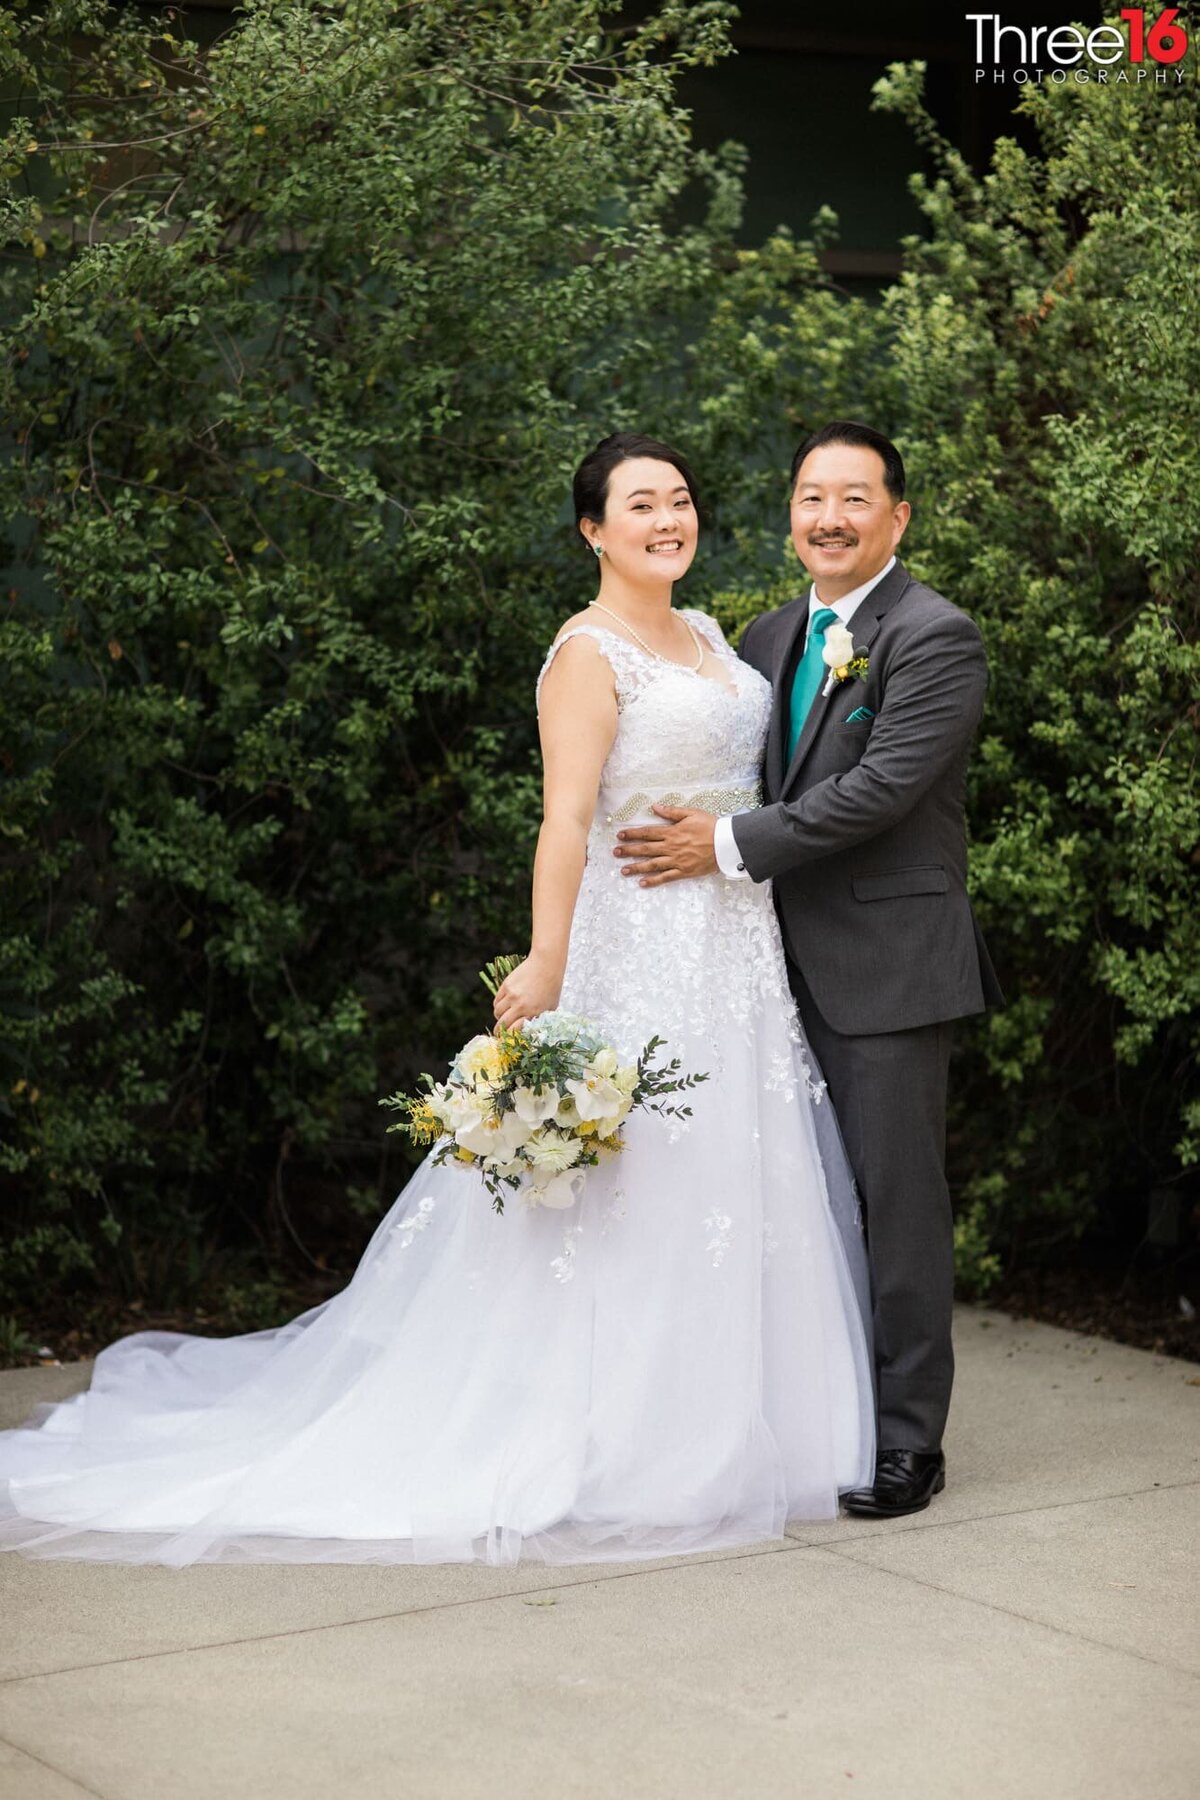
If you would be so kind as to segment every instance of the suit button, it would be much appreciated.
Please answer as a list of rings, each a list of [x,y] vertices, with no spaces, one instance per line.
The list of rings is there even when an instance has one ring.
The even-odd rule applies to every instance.
[[[746,867],[743,862],[739,862],[737,866],[738,872],[745,872]]]

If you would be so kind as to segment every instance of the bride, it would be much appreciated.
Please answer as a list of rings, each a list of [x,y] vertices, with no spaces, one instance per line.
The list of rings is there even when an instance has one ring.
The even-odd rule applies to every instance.
[[[687,1118],[631,1117],[625,1153],[588,1172],[573,1209],[491,1208],[475,1174],[426,1159],[377,1229],[347,1289],[283,1327],[221,1341],[150,1331],[121,1339],[98,1356],[90,1389],[0,1436],[0,1545],[32,1555],[182,1564],[198,1560],[403,1562],[625,1559],[704,1550],[780,1537],[788,1519],[835,1516],[839,1492],[873,1478],[873,1411],[863,1252],[841,1139],[794,1014],[769,886],[712,877],[658,886],[623,879],[613,850],[621,823],[651,819],[655,802],[729,812],[754,806],[771,701],[769,685],[730,650],[714,620],[670,602],[693,558],[698,534],[694,478],[678,453],[650,439],[618,433],[584,458],[573,488],[579,529],[599,561],[599,596],[560,630],[538,680],[546,805],[534,868],[532,951],[496,993],[496,1019],[509,1026],[556,1006],[591,1017],[628,1058],[658,1033],[685,1070],[708,1073]]]

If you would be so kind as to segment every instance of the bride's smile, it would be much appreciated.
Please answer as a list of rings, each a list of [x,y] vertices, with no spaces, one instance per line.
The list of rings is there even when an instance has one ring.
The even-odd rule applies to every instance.
[[[599,594],[558,632],[537,686],[546,793],[534,873],[530,953],[496,990],[495,1018],[507,1027],[548,1011],[592,1022],[624,1068],[657,1036],[682,1070],[705,1075],[677,1116],[631,1115],[621,1153],[585,1169],[578,1198],[561,1210],[513,1204],[498,1218],[476,1174],[434,1148],[378,1228],[348,1288],[287,1327],[221,1342],[144,1332],[102,1353],[93,1391],[60,1408],[46,1425],[0,1439],[0,1541],[39,1554],[179,1563],[201,1560],[582,1562],[676,1554],[781,1538],[789,1517],[834,1517],[840,1491],[872,1475],[874,1428],[864,1249],[848,1162],[796,1016],[770,886],[715,876],[644,893],[612,857],[620,825],[665,800],[726,815],[757,804],[772,686],[734,653],[711,617],[671,605],[673,585],[694,560],[698,533],[693,476],[677,452],[649,440],[616,437],[586,457],[575,483],[583,578],[599,573]]]

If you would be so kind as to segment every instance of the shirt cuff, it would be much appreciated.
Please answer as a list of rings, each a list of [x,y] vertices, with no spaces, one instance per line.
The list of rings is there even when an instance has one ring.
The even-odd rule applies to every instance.
[[[722,815],[717,819],[714,831],[714,853],[719,869],[727,878],[735,880],[746,880],[750,878],[738,850],[732,827],[732,815]]]

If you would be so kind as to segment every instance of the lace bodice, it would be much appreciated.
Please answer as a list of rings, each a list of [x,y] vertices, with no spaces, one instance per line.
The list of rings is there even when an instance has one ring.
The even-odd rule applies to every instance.
[[[560,647],[575,636],[590,636],[613,670],[619,727],[603,769],[596,813],[598,824],[616,824],[647,815],[653,802],[691,805],[726,814],[756,804],[762,756],[771,709],[770,685],[731,650],[715,620],[689,608],[683,614],[718,659],[722,680],[658,659],[599,623],[586,621],[569,628],[551,648],[538,679],[538,690]]]
[[[760,768],[771,709],[771,686],[731,651],[715,621],[690,610],[685,615],[713,653],[723,680],[666,663],[591,620],[574,625],[553,645],[542,674],[571,635],[590,635],[613,670],[619,725],[602,774],[572,926],[562,1005],[598,1020],[633,1053],[657,1032],[686,1056],[693,1045],[698,1067],[717,1068],[733,1022],[752,1035],[764,1006],[792,1011],[769,884],[729,879],[719,873],[644,889],[612,854],[621,825],[654,822],[656,802],[729,815],[761,805]],[[791,1080],[791,1060],[780,1081]]]
[[[181,1566],[196,1561],[415,1563],[516,1560],[594,1564],[782,1540],[787,1518],[835,1518],[839,1491],[870,1482],[874,1456],[868,1281],[845,1149],[804,1054],[769,886],[718,874],[643,888],[612,854],[615,798],[723,795],[700,803],[735,810],[731,795],[754,784],[771,698],[765,681],[733,658],[712,621],[690,614],[730,685],[661,662],[599,626],[583,623],[613,667],[619,715],[571,928],[561,1006],[596,1020],[630,1061],[654,1035],[695,1081],[680,1114],[628,1118],[622,1154],[588,1169],[580,1198],[565,1212],[510,1203],[498,1220],[474,1174],[431,1153],[378,1226],[348,1288],[284,1326],[219,1341],[146,1330],[102,1351],[93,1386],[19,1432],[0,1432],[0,1551]]]

